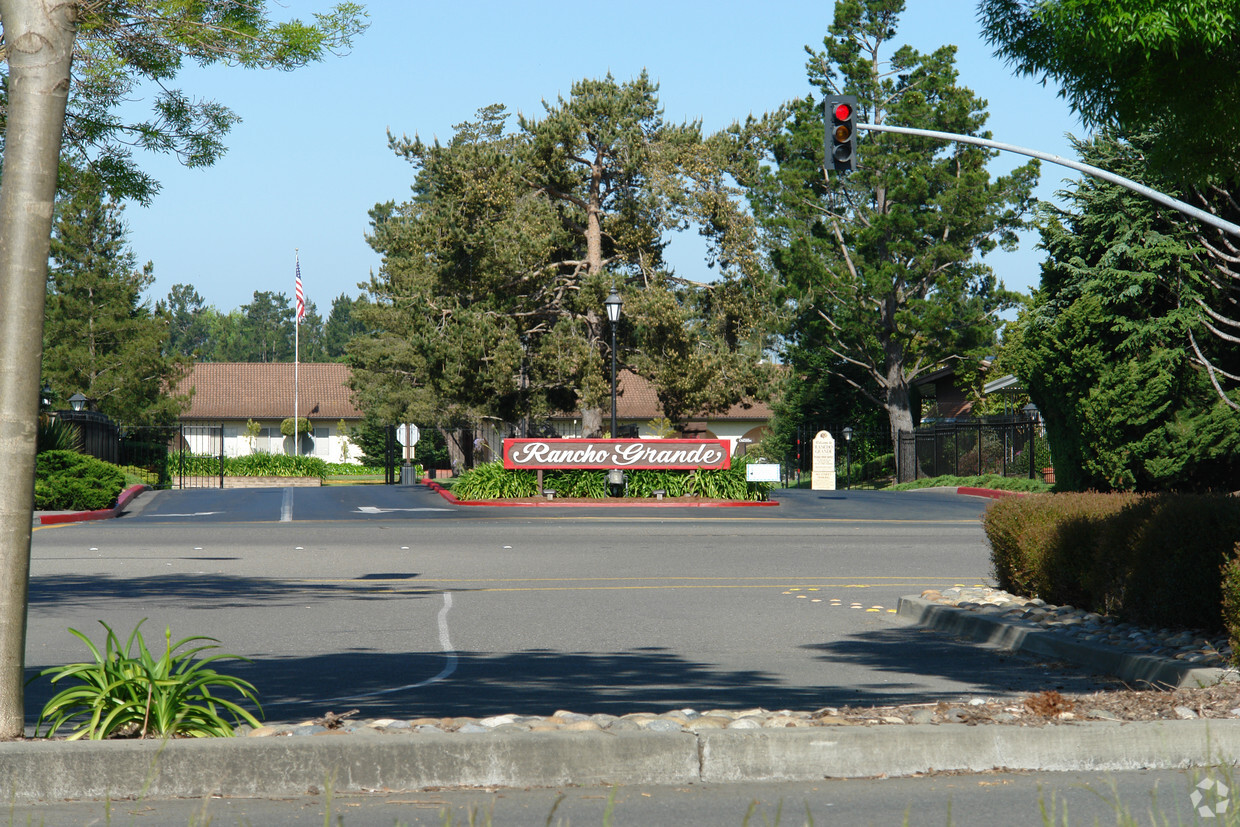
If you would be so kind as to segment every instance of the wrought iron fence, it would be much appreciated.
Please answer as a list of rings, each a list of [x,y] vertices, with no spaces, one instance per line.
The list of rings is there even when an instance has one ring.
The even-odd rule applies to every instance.
[[[891,477],[895,471],[890,432],[885,430],[856,428],[842,423],[808,423],[797,426],[793,439],[791,454],[785,462],[790,483],[813,472],[813,441],[820,432],[827,431],[835,441],[835,458],[837,487]],[[846,428],[851,432],[851,440],[845,437]]]
[[[117,450],[118,426],[105,415],[94,411],[80,411],[66,410],[57,411],[54,415],[60,422],[71,425],[78,432],[78,448],[80,452],[110,463],[116,463],[118,458]]]
[[[1046,445],[1044,428],[1041,422],[1027,419],[1007,418],[1001,420],[969,420],[930,425],[898,434],[897,482],[910,482],[924,477],[996,475],[1034,479],[1040,476],[1053,480],[1053,467]]]
[[[117,464],[129,467],[154,488],[214,488],[224,486],[224,437],[222,424],[196,424],[189,425],[121,427],[116,445]]]

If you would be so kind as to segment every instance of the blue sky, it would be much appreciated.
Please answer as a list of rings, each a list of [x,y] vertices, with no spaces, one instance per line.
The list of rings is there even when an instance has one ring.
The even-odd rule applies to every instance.
[[[413,169],[388,149],[386,132],[444,138],[482,106],[503,102],[512,112],[540,113],[542,100],[568,94],[573,81],[608,73],[623,82],[645,69],[661,84],[660,97],[668,121],[700,120],[709,132],[807,93],[804,45],[820,48],[833,12],[833,2],[705,0],[673,0],[578,4],[535,2],[373,0],[367,4],[371,25],[349,54],[290,73],[189,67],[176,84],[188,94],[222,101],[243,118],[226,139],[230,151],[212,168],[190,170],[157,155],[140,159],[164,187],[150,207],[131,205],[126,212],[132,248],[140,261],[153,260],[156,280],[149,296],[162,299],[175,283],[193,284],[208,303],[226,312],[248,302],[256,289],[293,294],[294,249],[299,249],[304,289],[324,317],[341,292],[355,297],[380,260],[365,242],[369,209],[379,202],[408,198]],[[909,0],[895,39],[926,52],[946,43],[957,44],[960,81],[989,101],[991,131],[997,140],[1072,157],[1065,133],[1083,131],[1053,87],[1014,76],[980,39],[975,0]],[[989,260],[1008,287],[1024,291],[1037,284],[1039,256],[1030,235],[1017,253],[993,255]],[[696,238],[674,239],[669,258],[680,276],[709,279]],[[273,18],[309,18],[330,0],[274,0],[269,7]],[[1044,165],[1039,197],[1050,198],[1072,172]],[[1026,159],[1006,154],[991,166],[999,174]]]

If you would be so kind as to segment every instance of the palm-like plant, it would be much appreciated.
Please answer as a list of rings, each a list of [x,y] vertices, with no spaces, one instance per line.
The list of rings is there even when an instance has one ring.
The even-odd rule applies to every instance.
[[[233,736],[235,724],[246,723],[257,727],[260,722],[237,702],[216,696],[212,691],[221,689],[237,693],[261,710],[253,685],[242,679],[215,672],[208,664],[225,659],[248,661],[238,656],[219,654],[197,659],[199,653],[217,648],[215,639],[202,636],[187,637],[173,644],[170,629],[165,630],[166,651],[157,659],[151,654],[140,633],[143,618],[131,634],[123,650],[113,629],[100,620],[106,632],[103,653],[82,633],[72,628],[68,630],[86,643],[95,661],[45,669],[38,676],[50,676],[52,684],[75,678],[79,683],[56,694],[45,706],[36,725],[36,732],[47,722],[46,738],[54,736],[62,727],[72,728],[68,740],[87,738],[96,740],[114,737]],[[178,652],[184,646],[206,641],[205,645]]]

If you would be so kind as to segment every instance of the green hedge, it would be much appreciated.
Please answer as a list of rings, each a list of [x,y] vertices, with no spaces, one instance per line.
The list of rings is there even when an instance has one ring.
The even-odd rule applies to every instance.
[[[67,450],[52,450],[38,454],[36,461],[35,510],[62,510],[85,511],[109,508],[115,504],[124,485],[124,475],[117,467],[90,456]]]
[[[668,497],[693,496],[714,499],[761,501],[768,498],[771,487],[769,483],[749,483],[746,479],[746,458],[735,458],[730,469],[687,471],[653,470],[634,470],[626,472],[628,482],[627,496],[633,498],[654,497],[654,491],[662,489]],[[463,500],[479,500],[534,497],[538,495],[536,472],[505,469],[500,461],[480,465],[460,475],[452,488],[453,494]],[[604,499],[608,495],[605,471],[570,470],[544,472],[544,488],[554,490],[559,497]]]
[[[224,458],[224,476],[316,477],[324,480],[328,474],[328,464],[321,458],[278,454],[256,453],[243,456]],[[167,477],[183,474],[191,476],[220,476],[220,460],[218,456],[184,455],[174,453],[167,456]]]
[[[1087,609],[1144,625],[1220,630],[1225,626],[1224,593],[1236,594],[1236,617],[1240,618],[1240,568],[1233,559],[1240,532],[1240,500],[1224,495],[1063,493],[1002,500],[990,506],[983,520],[990,543],[995,576],[1000,587],[1012,592]]]

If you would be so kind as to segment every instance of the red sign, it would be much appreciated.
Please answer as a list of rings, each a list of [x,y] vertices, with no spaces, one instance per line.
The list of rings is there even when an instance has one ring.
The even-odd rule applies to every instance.
[[[729,442],[724,440],[654,439],[504,439],[504,468],[511,469],[666,469],[672,470],[723,469],[730,467]]]

